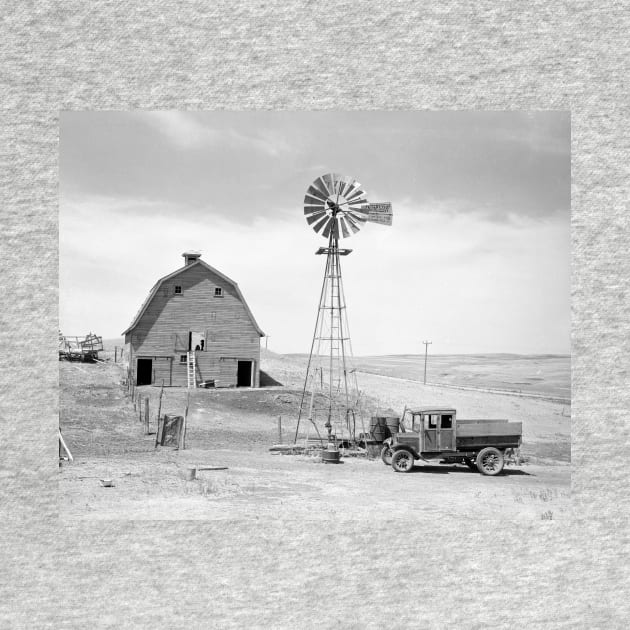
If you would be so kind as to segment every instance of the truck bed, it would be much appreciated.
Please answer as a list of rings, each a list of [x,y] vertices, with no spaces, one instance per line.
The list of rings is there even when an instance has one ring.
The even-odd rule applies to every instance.
[[[473,448],[481,448],[487,446],[493,446],[501,448],[516,448],[520,445],[522,433],[522,423],[505,420],[487,419],[464,420],[457,418],[457,450],[465,450]]]

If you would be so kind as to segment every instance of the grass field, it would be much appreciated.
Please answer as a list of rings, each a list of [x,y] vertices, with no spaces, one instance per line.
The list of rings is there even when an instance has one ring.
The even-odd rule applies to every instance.
[[[499,390],[544,396],[569,402],[571,395],[571,374],[570,357],[566,355],[544,355],[478,354],[476,355],[429,355],[427,359],[427,383],[432,384]],[[358,370],[372,374],[423,382],[425,359],[423,355],[385,355],[357,357],[353,361]],[[303,359],[305,355],[292,355]]]

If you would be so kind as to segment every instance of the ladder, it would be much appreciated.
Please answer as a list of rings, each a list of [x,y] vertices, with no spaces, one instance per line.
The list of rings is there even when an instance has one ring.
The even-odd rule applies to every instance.
[[[195,351],[187,351],[187,385],[188,389],[196,388],[196,368]]]

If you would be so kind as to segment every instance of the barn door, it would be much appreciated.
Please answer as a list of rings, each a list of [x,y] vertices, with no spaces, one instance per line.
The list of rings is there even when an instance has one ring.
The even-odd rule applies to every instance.
[[[139,386],[146,385],[150,385],[152,382],[152,359],[142,359],[138,358],[137,361],[137,367],[136,384]]]
[[[252,387],[252,361],[238,361],[237,374],[237,387]]]
[[[191,352],[196,350],[203,351],[205,348],[205,334],[201,332],[190,331],[189,336],[189,343],[188,348]]]

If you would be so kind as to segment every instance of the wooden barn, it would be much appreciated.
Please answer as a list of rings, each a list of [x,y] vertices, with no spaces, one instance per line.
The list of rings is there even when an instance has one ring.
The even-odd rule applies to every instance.
[[[137,385],[151,384],[173,386],[255,387],[259,387],[260,339],[264,334],[257,324],[236,283],[200,259],[201,254],[197,252],[184,252],[185,266],[157,281],[129,327],[123,333],[128,350],[130,376]]]

